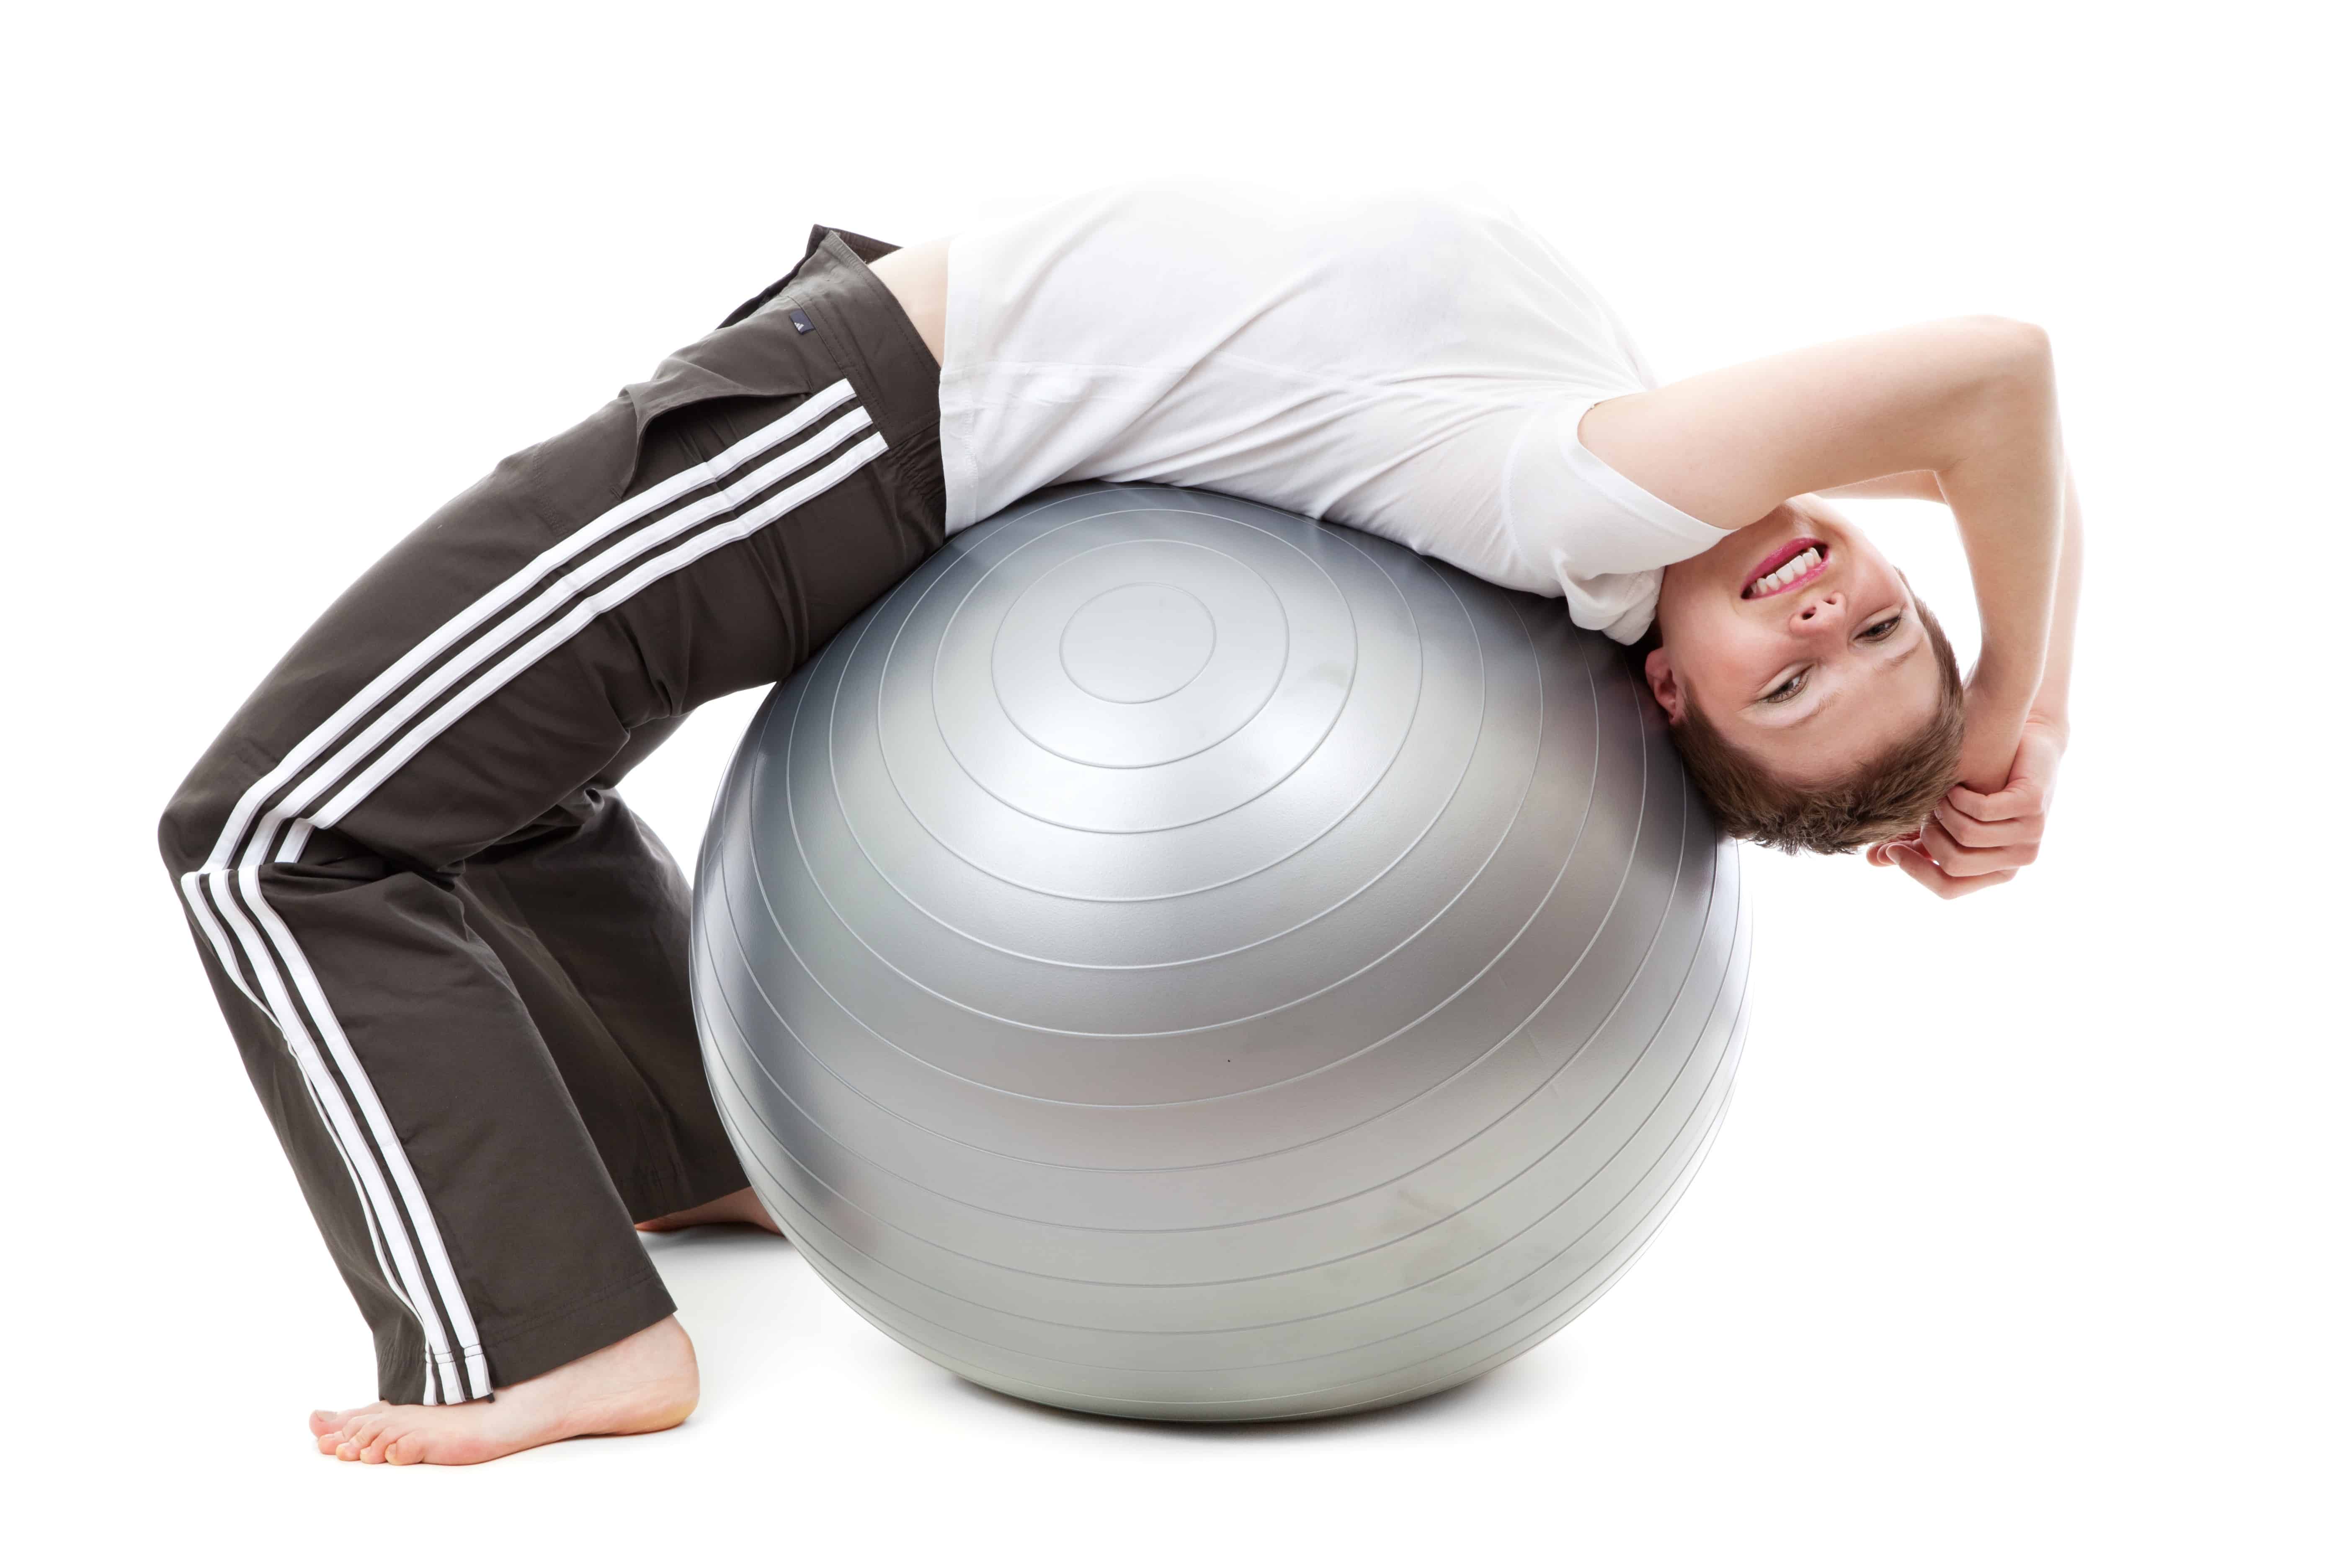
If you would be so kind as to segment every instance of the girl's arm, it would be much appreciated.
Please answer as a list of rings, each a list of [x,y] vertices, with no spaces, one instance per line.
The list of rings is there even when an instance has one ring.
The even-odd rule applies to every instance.
[[[1880,499],[1916,500],[1944,503],[1948,500],[1931,470],[1915,470],[1910,472],[1893,474],[1856,483],[1839,486],[1818,493],[1831,499]]]
[[[2082,578],[2084,552],[2084,526],[2080,502],[2071,468],[2064,479],[2063,523],[2064,532],[2054,605],[2042,680],[2028,719],[2053,728],[2063,736],[2068,729],[2068,698]]]

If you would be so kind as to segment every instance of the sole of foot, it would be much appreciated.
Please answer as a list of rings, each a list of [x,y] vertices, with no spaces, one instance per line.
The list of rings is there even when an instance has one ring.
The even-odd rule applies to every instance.
[[[641,1232],[656,1234],[715,1224],[745,1224],[781,1235],[781,1230],[759,1201],[752,1188],[748,1187],[697,1206],[638,1224],[635,1228]]]
[[[319,1451],[345,1461],[370,1464],[476,1464],[574,1436],[639,1435],[673,1427],[686,1419],[698,1401],[698,1373],[692,1343],[673,1316],[597,1352],[530,1380],[497,1390],[496,1399],[446,1405],[374,1404],[342,1412],[314,1411],[309,1423]]]

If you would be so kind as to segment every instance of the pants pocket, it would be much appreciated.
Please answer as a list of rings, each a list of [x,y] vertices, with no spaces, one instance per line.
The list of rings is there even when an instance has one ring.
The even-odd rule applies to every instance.
[[[664,445],[667,428],[706,418],[721,426],[738,422],[730,416],[742,405],[774,405],[780,401],[805,395],[840,374],[824,363],[823,351],[813,336],[797,332],[783,311],[767,311],[717,330],[665,359],[650,379],[624,387],[620,395],[633,412],[635,453],[628,482],[633,488],[646,470],[648,456]]]

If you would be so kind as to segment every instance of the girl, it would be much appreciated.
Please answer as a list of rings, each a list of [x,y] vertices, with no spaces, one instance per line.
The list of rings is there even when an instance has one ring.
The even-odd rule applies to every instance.
[[[1171,180],[1107,188],[908,250],[820,227],[799,268],[573,429],[509,458],[384,557],[294,647],[198,763],[163,815],[162,847],[247,1065],[377,1343],[380,1402],[311,1417],[320,1451],[367,1462],[474,1462],[576,1434],[647,1432],[682,1421],[698,1394],[693,1351],[634,1231],[728,1220],[763,1224],[703,1082],[686,982],[687,887],[614,785],[700,701],[784,676],[953,532],[1044,485],[1087,478],[1200,486],[1380,533],[1507,586],[1559,598],[1575,622],[1645,650],[1650,687],[1727,829],[1779,847],[1871,852],[1947,897],[2000,883],[2033,858],[2064,722],[2080,531],[2059,440],[2050,352],[2039,331],[1991,318],[1939,322],[1815,347],[1659,386],[1608,306],[1538,237],[1478,191],[1310,197],[1240,185]],[[1948,500],[1964,539],[1985,632],[1969,679],[1908,583],[1827,500],[1842,492]]]

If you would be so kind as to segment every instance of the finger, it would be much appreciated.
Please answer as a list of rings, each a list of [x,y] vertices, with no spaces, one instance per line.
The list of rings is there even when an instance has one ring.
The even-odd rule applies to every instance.
[[[1965,878],[2013,869],[2032,863],[2038,850],[2038,840],[1975,849],[1958,843],[1940,823],[1931,820],[1923,832],[1923,847],[1939,867],[1949,875]]]
[[[2043,803],[2042,784],[2028,778],[2016,778],[2001,790],[1988,794],[1972,790],[1964,785],[1955,785],[1947,795],[1946,801],[1967,815],[1983,822],[2002,821],[2042,814]]]
[[[1916,848],[1918,844],[1918,834],[1914,832],[1896,838],[1872,845],[1865,850],[1865,859],[1874,866],[1887,867],[1896,864],[1891,853],[1896,847],[1907,845]]]
[[[1916,881],[1941,898],[1950,900],[2008,881],[2015,876],[2014,871],[1996,871],[1975,877],[1954,877],[1945,872],[1925,855],[1916,850],[1906,848],[1895,851],[1896,862]]]
[[[2038,816],[1991,822],[1983,822],[1946,804],[1940,804],[1931,812],[1931,819],[1961,847],[1971,848],[1990,848],[2016,844],[2038,842],[2042,835],[2043,819]]]

